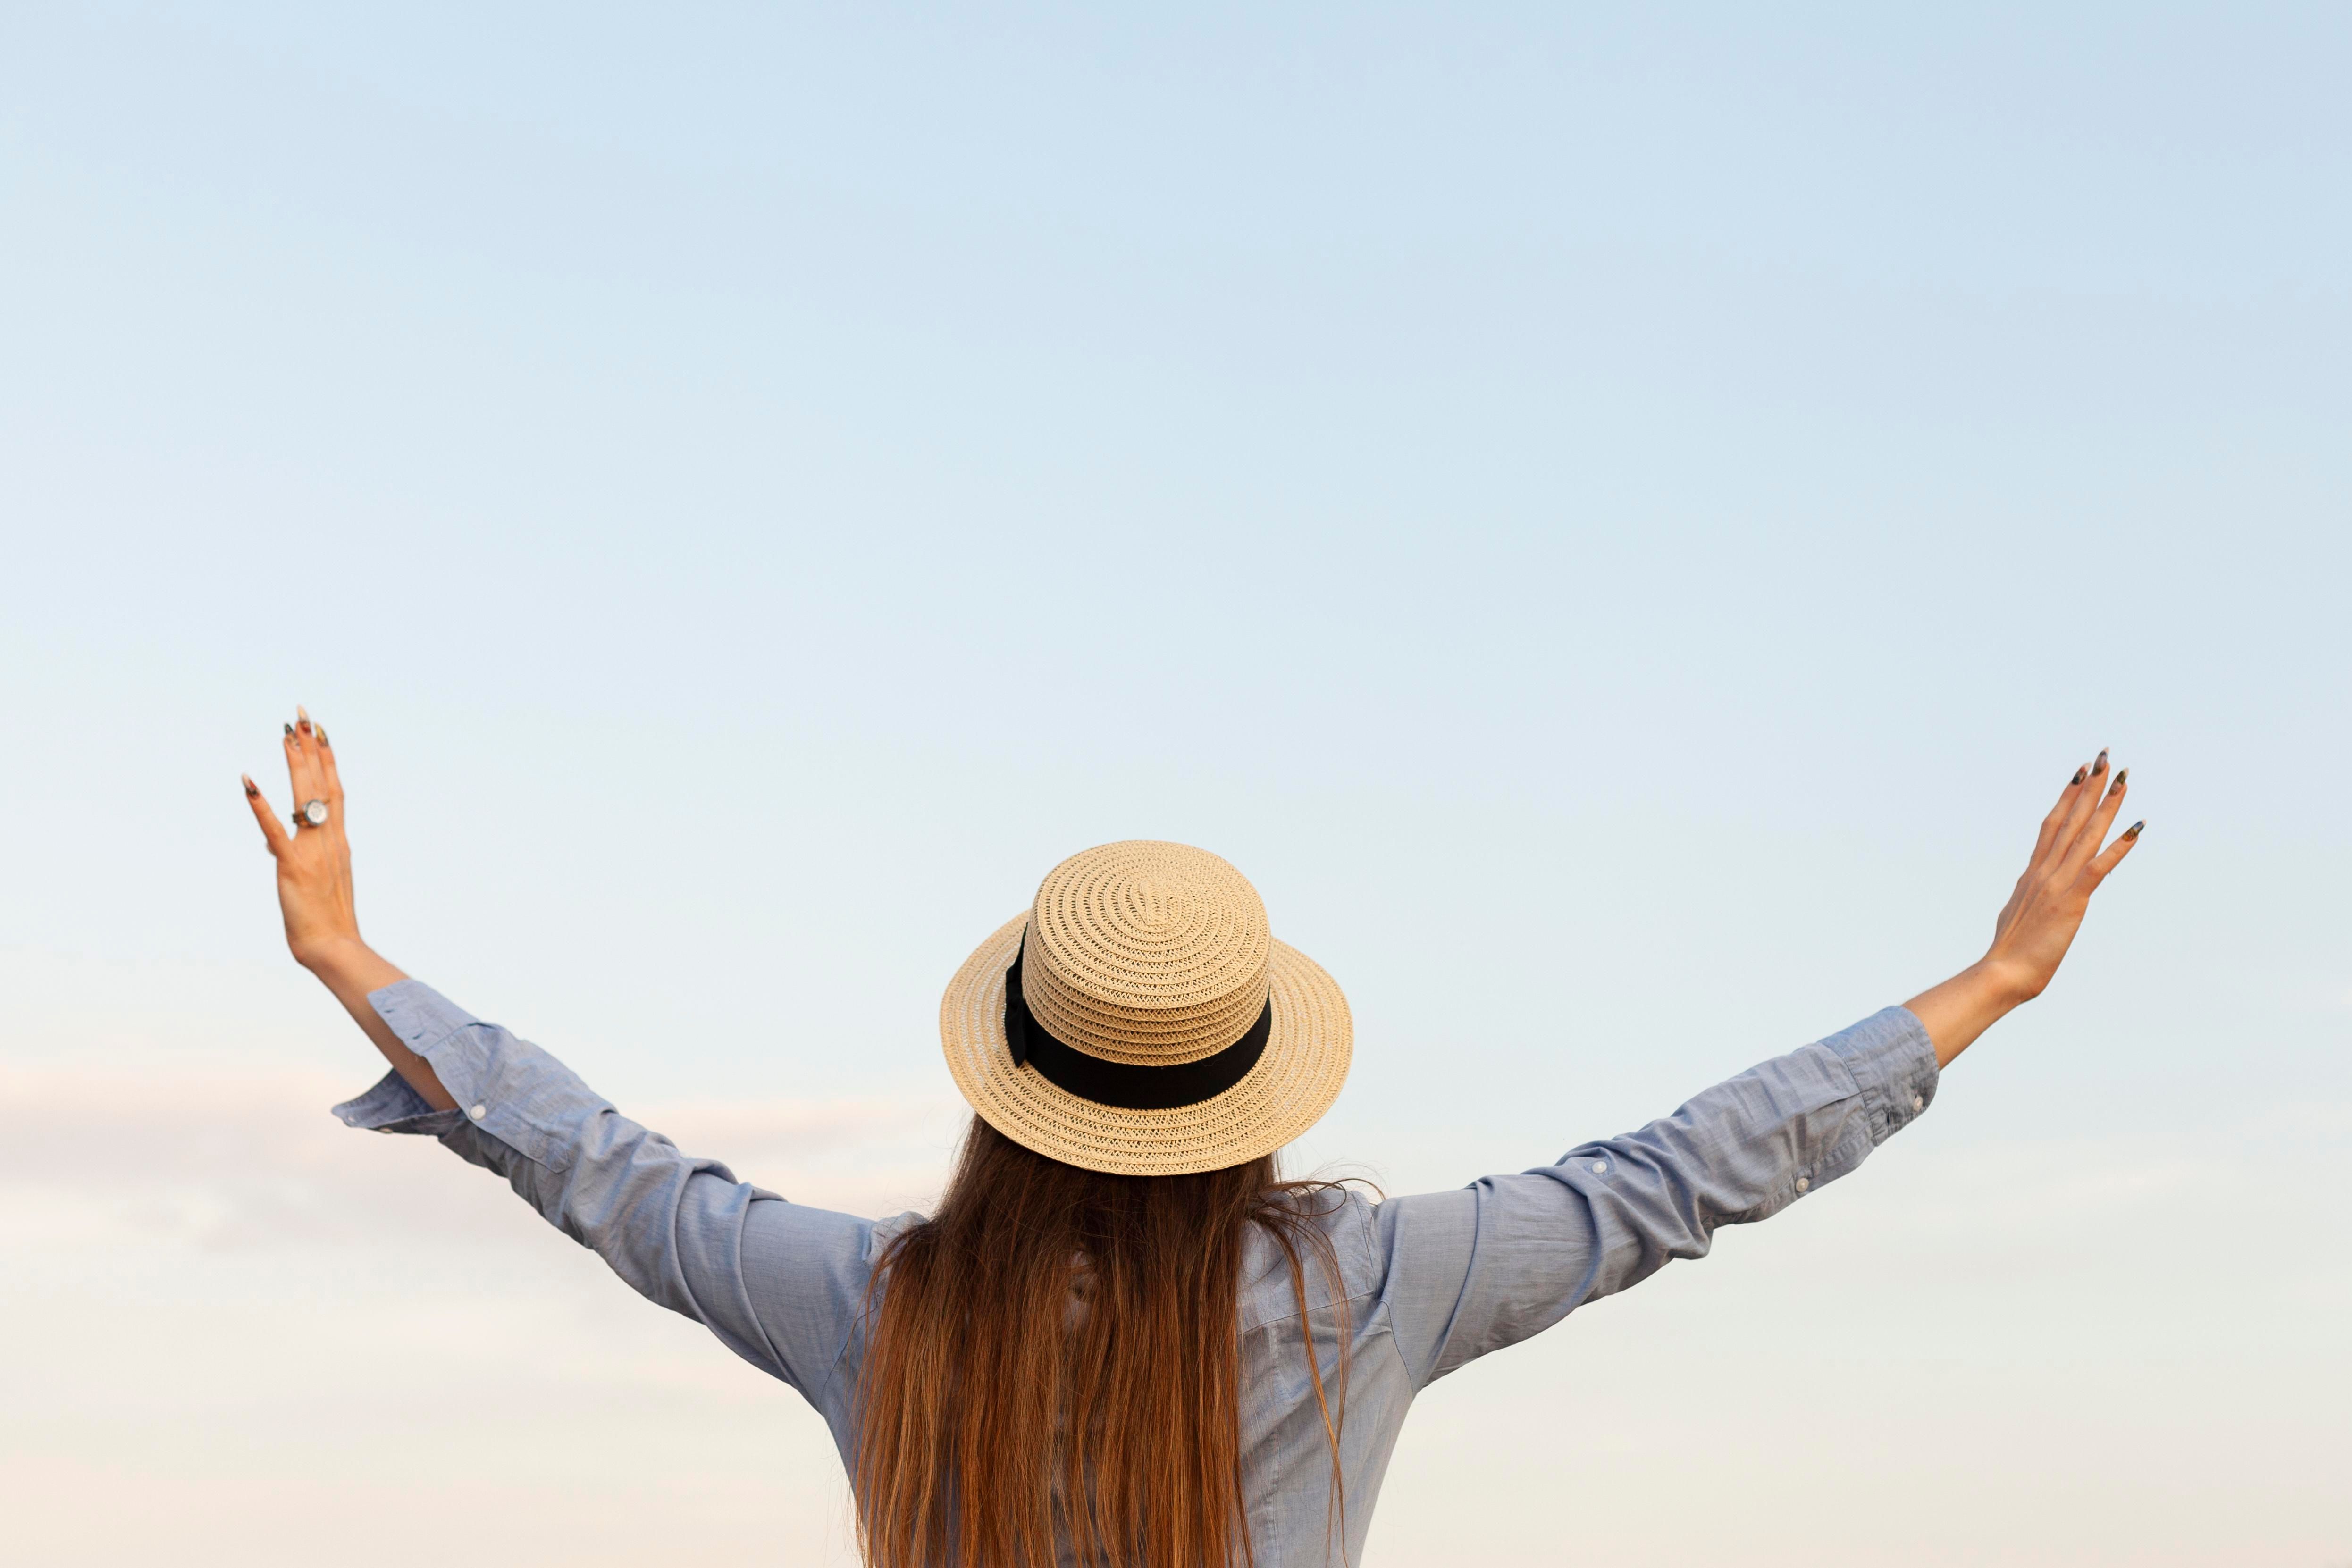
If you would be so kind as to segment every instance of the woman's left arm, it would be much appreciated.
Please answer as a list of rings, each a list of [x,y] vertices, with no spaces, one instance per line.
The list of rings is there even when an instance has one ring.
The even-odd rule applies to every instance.
[[[350,846],[345,829],[345,797],[333,753],[325,733],[298,706],[296,722],[284,726],[283,747],[295,812],[289,831],[249,775],[242,779],[245,793],[274,861],[286,939],[294,958],[327,986],[404,1081],[434,1110],[454,1110],[457,1103],[424,1059],[406,1047],[369,1002],[369,994],[409,977],[362,940],[356,917]],[[301,813],[311,801],[324,802],[325,822],[314,826]]]
[[[785,1201],[623,1115],[551,1055],[499,1026],[475,1018],[382,958],[361,938],[356,919],[342,786],[328,737],[299,711],[283,737],[298,824],[289,833],[249,778],[245,791],[274,860],[287,940],[294,956],[337,997],[394,1070],[367,1092],[335,1110],[354,1129],[432,1135],[468,1162],[498,1172],[551,1224],[599,1253],[624,1281],[652,1301],[701,1322],[739,1354],[798,1387],[820,1406],[866,1284],[874,1227],[867,1220]],[[302,805],[322,800],[324,822],[303,821]]]

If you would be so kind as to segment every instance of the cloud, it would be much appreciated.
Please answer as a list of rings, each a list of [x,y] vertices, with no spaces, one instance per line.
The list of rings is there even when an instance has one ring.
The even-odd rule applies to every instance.
[[[354,1080],[268,1064],[205,1071],[0,1065],[0,1240],[47,1251],[165,1246],[222,1250],[430,1237],[511,1237],[515,1213],[535,1224],[501,1184],[424,1139],[361,1135],[335,1122],[325,1110],[361,1086]],[[634,1113],[688,1149],[725,1159],[737,1174],[804,1203],[876,1214],[926,1203],[938,1188],[961,1116],[953,1101],[776,1100],[655,1103]]]
[[[754,1536],[793,1563],[848,1564],[840,1468],[824,1424],[785,1388],[745,1365],[689,1321],[648,1308],[490,1176],[426,1140],[355,1134],[326,1113],[364,1082],[275,1064],[161,1069],[0,1064],[0,1306],[18,1351],[0,1370],[17,1459],[0,1469],[0,1500],[20,1553],[56,1563],[390,1563],[415,1555],[407,1533],[372,1528],[391,1495],[419,1518],[464,1519],[463,1560],[632,1563],[663,1552],[720,1557]],[[773,1100],[648,1104],[640,1119],[794,1199],[875,1214],[928,1199],[961,1119],[951,1101]]]

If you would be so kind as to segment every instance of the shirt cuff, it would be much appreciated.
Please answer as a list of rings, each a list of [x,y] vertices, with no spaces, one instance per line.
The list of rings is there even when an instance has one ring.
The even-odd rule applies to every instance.
[[[582,1136],[610,1106],[554,1059],[496,1025],[479,1019],[418,981],[404,980],[369,994],[369,1002],[401,1042],[426,1061],[457,1109],[435,1113],[395,1073],[360,1098],[336,1109],[348,1124],[446,1137],[462,1124],[553,1171],[568,1170],[579,1152]]]
[[[403,980],[368,994],[370,1005],[407,1047],[432,1065],[444,1088],[461,1103],[458,1110],[436,1110],[394,1070],[362,1094],[333,1107],[333,1113],[349,1127],[380,1132],[442,1136],[467,1119],[467,1091],[478,1076],[456,1045],[459,1036],[480,1021],[420,981]]]
[[[1873,1145],[1877,1145],[1917,1118],[1935,1099],[1939,1075],[1934,1047],[1921,1021],[1905,1007],[1889,1007],[1822,1042],[1846,1064],[1864,1099]]]
[[[441,1136],[464,1119],[457,1112],[434,1110],[396,1071],[391,1071],[363,1094],[332,1107],[332,1113],[347,1126],[368,1131]]]

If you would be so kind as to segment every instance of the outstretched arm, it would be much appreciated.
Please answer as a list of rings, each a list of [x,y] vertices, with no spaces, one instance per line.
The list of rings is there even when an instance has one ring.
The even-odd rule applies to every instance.
[[[293,956],[328,987],[404,1082],[435,1110],[454,1110],[456,1103],[425,1061],[405,1047],[368,1000],[370,993],[408,977],[368,946],[360,935],[356,916],[343,789],[327,735],[298,706],[296,722],[285,726],[283,746],[295,811],[292,828],[282,822],[249,775],[242,779],[246,795],[274,860],[286,937]],[[315,800],[326,805],[325,823],[312,826],[301,816],[305,806]]]
[[[667,1139],[623,1115],[547,1052],[451,1003],[373,952],[358,934],[341,781],[326,736],[300,710],[283,737],[297,825],[289,831],[248,778],[245,792],[274,860],[289,948],[342,1003],[395,1071],[335,1112],[352,1128],[432,1135],[468,1162],[497,1171],[551,1223],[604,1257],[618,1275],[652,1301],[702,1322],[741,1356],[799,1387],[831,1416],[830,1376],[862,1299],[875,1228],[866,1220],[790,1203],[737,1178],[723,1164],[684,1155]],[[321,801],[324,821],[305,821],[304,805]]]
[[[2103,749],[2094,763],[2078,769],[2042,823],[2030,863],[1998,917],[1992,946],[1979,962],[1905,1004],[1922,1022],[1934,1046],[1938,1066],[1947,1066],[1985,1030],[2016,1007],[2038,996],[2049,985],[2086,914],[2089,897],[2136,843],[2145,823],[2137,821],[2110,845],[2101,848],[2126,792],[2127,768],[2108,778],[2108,753]]]
[[[2108,781],[2105,754],[2076,774],[2043,822],[2029,866],[1997,919],[1992,948],[1976,964],[1901,1008],[1888,1008],[1843,1031],[1759,1065],[1695,1097],[1674,1114],[1622,1137],[1582,1145],[1551,1166],[1485,1179],[1459,1191],[1402,1197],[1380,1205],[1377,1222],[1389,1263],[1382,1298],[1416,1383],[1434,1379],[1474,1358],[1540,1332],[1584,1302],[1629,1288],[1674,1260],[1705,1256],[1717,1228],[1763,1219],[1845,1175],[1934,1103],[1940,1070],[2000,1016],[2046,988],[2082,922],[2090,894],[2137,840],[2137,823],[2102,853],[2099,846],[2123,800],[2123,776]]]

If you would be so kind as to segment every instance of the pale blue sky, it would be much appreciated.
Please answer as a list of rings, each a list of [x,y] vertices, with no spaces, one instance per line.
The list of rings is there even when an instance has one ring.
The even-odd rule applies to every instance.
[[[2253,1446],[2257,1471],[2296,1475],[2291,1406],[2352,1396],[2352,1357],[2320,1325],[2352,1301],[2330,1190],[2352,1155],[2352,831],[2344,825],[2352,496],[2352,21],[2327,7],[1675,8],[929,9],[23,5],[0,16],[1,726],[0,949],[11,998],[0,1063],[368,1074],[362,1041],[286,961],[236,774],[270,775],[278,720],[307,701],[348,759],[365,926],[395,961],[556,1049],[624,1102],[936,1097],[938,989],[1061,854],[1112,837],[1177,837],[1231,857],[1356,1004],[1357,1075],[1303,1157],[1357,1160],[1402,1187],[1531,1164],[1935,980],[1976,956],[2045,804],[2075,764],[2113,744],[2152,827],[2051,995],[1970,1053],[1932,1117],[1849,1186],[1658,1292],[1693,1334],[1746,1321],[1784,1224],[1814,1291],[1927,1366],[1895,1325],[1936,1317],[1934,1365],[2147,1383],[2140,1354],[2200,1371],[2162,1419]],[[2055,1274],[2000,1260],[1940,1172],[2041,1170],[2080,1183],[2162,1170],[2134,1249],[2091,1268],[2027,1196],[2009,1199]],[[2126,1412],[2015,1481],[2078,1461],[2121,1488],[2113,1516],[2178,1545],[2186,1477],[2100,1458],[2158,1418]],[[1504,1427],[1556,1408],[1570,1352],[1537,1348],[1445,1417]],[[2312,1492],[2258,1499],[2283,1538],[2265,1563],[2352,1558]],[[1391,1494],[1401,1542],[1452,1498],[1407,1451]],[[1687,1345],[1643,1335],[1641,1295],[1618,1307],[1623,1375]],[[2207,1166],[2236,1173],[2189,1242],[2176,1186]],[[1733,1456],[1753,1435],[1730,1417],[1675,1443]],[[2040,1281],[1983,1311],[1956,1305],[1986,1275]],[[1868,1248],[1906,1249],[1904,1293],[1851,1303],[1895,1264]],[[2028,1508],[1988,1472],[1979,1515]]]

